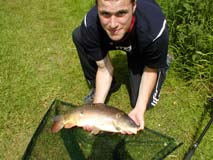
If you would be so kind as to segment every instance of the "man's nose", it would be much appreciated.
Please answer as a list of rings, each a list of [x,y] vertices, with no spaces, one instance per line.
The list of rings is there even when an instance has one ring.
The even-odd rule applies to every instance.
[[[110,26],[112,29],[117,27],[117,21],[115,16],[112,16],[110,19]]]

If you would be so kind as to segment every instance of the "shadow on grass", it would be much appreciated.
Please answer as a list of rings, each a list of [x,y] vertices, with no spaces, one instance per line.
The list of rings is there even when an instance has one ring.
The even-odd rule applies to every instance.
[[[120,160],[120,154],[125,155],[125,158],[129,160],[133,160],[131,157],[125,149],[125,142],[123,136],[117,135],[118,134],[106,133],[96,135],[92,135],[83,130],[79,128],[75,128],[74,130],[72,129],[64,129],[61,133],[61,135],[68,153],[71,160],[98,160],[102,159],[107,160]]]
[[[199,126],[197,129],[193,138],[193,142],[192,140],[193,144],[198,136],[199,136],[200,132],[200,126],[204,125],[203,124],[203,122],[206,116],[209,114],[209,117],[212,117],[213,115],[213,106],[212,108],[213,102],[213,98],[209,98],[209,100],[208,98],[205,104],[204,102],[204,110],[201,116],[201,118],[198,125],[196,126]]]
[[[205,107],[207,111],[210,115],[211,118],[213,115],[213,97],[210,98],[208,98],[208,102],[205,106]]]
[[[79,160],[86,160],[86,158],[85,158],[83,153],[80,147],[81,146],[79,146],[74,134],[71,133],[73,132],[69,132],[73,130],[68,129],[63,129],[61,133],[61,136],[63,140],[68,153],[70,157],[70,159]]]
[[[116,80],[117,82],[118,80],[118,83],[127,85],[129,84],[128,77],[128,70],[127,59],[126,54],[118,52],[117,54],[116,52],[112,58],[112,63],[114,67],[114,73]]]
[[[121,85],[125,85],[128,92],[129,93],[130,93],[129,91],[130,87],[129,82],[128,67],[126,54],[125,53],[121,53],[121,51],[116,51],[116,52],[112,58],[112,62],[114,69],[114,75],[117,85],[116,89],[114,90],[116,91],[110,92],[109,93],[107,97],[106,102],[106,103],[108,102],[112,94],[113,93],[119,90]]]
[[[193,156],[196,149],[203,138],[211,125],[213,121],[213,113],[212,115],[213,109],[213,98],[209,98],[207,102],[208,103],[205,103],[204,107],[204,111],[202,115],[201,120],[199,124],[200,127],[203,121],[205,116],[209,113],[210,119],[205,127],[202,131],[199,136],[198,136],[199,130],[198,128],[194,137],[193,143],[195,143],[189,148],[188,152],[186,152],[184,156],[184,160],[189,160]],[[194,139],[197,137],[198,137],[196,141],[196,139]]]
[[[177,148],[183,144],[181,143],[176,143],[174,139],[165,135],[162,135],[154,131],[147,128],[143,133],[133,136],[124,135],[109,133],[105,132],[97,135],[92,135],[80,128],[74,128],[72,129],[63,129],[61,132],[61,138],[63,139],[64,145],[69,156],[71,160],[103,160],[101,159],[108,160],[127,160],[146,159],[148,158],[158,160],[163,159]]]

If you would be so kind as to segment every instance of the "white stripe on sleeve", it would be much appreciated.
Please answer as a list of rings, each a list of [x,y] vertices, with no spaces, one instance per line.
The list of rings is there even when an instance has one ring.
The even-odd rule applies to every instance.
[[[153,42],[160,37],[165,29],[166,25],[166,20],[164,20],[162,27],[160,31],[157,36],[153,39]]]
[[[87,13],[84,18],[84,24],[86,28],[87,26],[87,21],[86,23]]]

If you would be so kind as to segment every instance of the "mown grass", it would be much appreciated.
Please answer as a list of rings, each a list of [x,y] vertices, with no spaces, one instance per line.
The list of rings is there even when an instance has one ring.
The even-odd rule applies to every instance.
[[[93,4],[93,0],[75,0],[69,1],[63,0],[59,1],[53,0],[40,1],[40,0],[29,1],[25,0],[0,0],[0,102],[1,106],[0,113],[0,159],[20,159],[23,154],[30,139],[52,101],[56,98],[78,105],[82,104],[82,98],[88,91],[83,75],[76,51],[71,39],[71,31],[79,25],[85,13]],[[207,98],[201,94],[179,78],[173,65],[169,72],[167,80],[162,91],[160,104],[146,113],[146,126],[168,135],[172,136],[184,144],[166,159],[181,159],[207,122],[210,116],[204,106]],[[108,103],[118,107],[128,112],[130,109],[129,100],[125,85],[127,74],[125,63],[121,63],[120,59],[125,60],[125,54],[118,52],[111,53],[115,67],[115,73],[117,78],[122,84],[120,90],[112,95]],[[212,126],[195,153],[195,159],[211,159],[213,156],[211,149],[213,142]],[[118,73],[125,73],[122,75]]]

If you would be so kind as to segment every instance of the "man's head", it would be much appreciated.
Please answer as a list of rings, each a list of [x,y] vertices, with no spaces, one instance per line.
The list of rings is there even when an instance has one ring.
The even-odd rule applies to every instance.
[[[103,28],[111,39],[115,41],[117,41],[121,40],[128,31],[129,31],[132,19],[132,17],[136,7],[136,0],[98,0],[96,1],[98,8],[98,12],[100,21]]]

